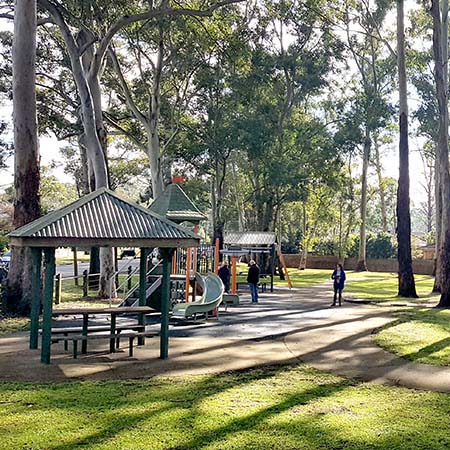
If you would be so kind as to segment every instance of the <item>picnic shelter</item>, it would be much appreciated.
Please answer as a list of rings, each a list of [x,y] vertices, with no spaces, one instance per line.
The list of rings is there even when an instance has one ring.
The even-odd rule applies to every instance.
[[[11,245],[31,248],[33,260],[33,275],[31,317],[30,349],[38,349],[39,317],[41,306],[43,315],[41,359],[43,363],[50,363],[51,347],[53,290],[55,271],[55,248],[63,247],[140,247],[139,296],[139,305],[144,307],[146,300],[146,283],[147,259],[151,248],[159,247],[162,260],[162,282],[160,348],[160,357],[165,360],[168,356],[168,336],[170,289],[170,276],[172,255],[175,249],[197,247],[200,239],[197,235],[169,220],[143,207],[128,201],[107,188],[101,188],[58,210],[52,212],[11,232],[9,236]],[[44,273],[43,290],[41,279],[42,254],[44,262]]]

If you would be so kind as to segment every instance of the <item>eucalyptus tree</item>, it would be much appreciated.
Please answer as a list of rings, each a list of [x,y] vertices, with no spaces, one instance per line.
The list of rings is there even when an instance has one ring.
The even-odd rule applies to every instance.
[[[437,156],[437,150],[439,138],[439,129],[436,125],[439,121],[439,106],[434,73],[432,44],[433,40],[433,29],[432,18],[424,8],[418,8],[411,16],[412,25],[411,30],[414,41],[414,48],[409,48],[407,54],[409,75],[417,93],[419,100],[418,106],[413,114],[418,123],[417,134],[424,142],[423,146],[420,150],[425,172],[425,190],[427,195],[426,210],[426,217],[434,211],[434,220],[427,219],[427,228],[431,227],[434,231],[435,239],[435,278],[433,292],[440,292],[441,276],[441,260],[442,234],[441,230],[442,222],[442,202],[441,185],[439,175],[439,164]],[[434,179],[434,189],[430,190],[430,183]]]
[[[411,242],[411,230],[410,201],[409,192],[410,188],[409,175],[409,155],[408,132],[408,100],[405,55],[404,10],[404,4],[403,0],[397,0],[397,56],[399,87],[399,131],[400,135],[399,144],[399,174],[397,198],[397,225],[398,259],[399,266],[398,273],[398,295],[405,297],[417,297],[412,265]]]
[[[299,5],[295,2],[273,3],[268,1],[259,9],[258,19],[249,42],[250,56],[247,73],[236,79],[235,85],[242,91],[239,114],[241,118],[241,146],[246,152],[250,170],[249,175],[253,190],[251,199],[255,209],[256,227],[262,230],[274,230],[282,203],[300,199],[306,186],[318,178],[327,179],[326,168],[331,174],[339,165],[339,159],[332,145],[332,133],[323,117],[323,110],[317,100],[329,85],[329,76],[342,52],[342,46],[329,25],[333,4],[329,2],[305,2]],[[319,7],[322,14],[316,14]]]
[[[449,141],[448,128],[449,124],[448,101],[448,1],[431,0],[431,13],[433,21],[433,50],[435,65],[434,71],[439,115],[439,131],[436,152],[436,161],[438,168],[436,175],[439,179],[439,194],[442,211],[440,219],[441,236],[440,257],[440,281],[441,297],[438,307],[450,307],[450,301],[450,188],[449,161],[448,145]]]
[[[39,179],[39,155],[36,114],[35,87],[36,22],[36,0],[16,0],[15,4],[14,25],[14,37],[12,49],[13,101],[14,149],[15,154],[14,175],[15,198],[14,202],[13,225],[16,228],[26,224],[40,216]],[[28,312],[31,304],[31,296],[32,262],[30,249],[12,247],[11,267],[8,278],[6,302],[7,308],[17,313],[24,314]]]
[[[113,71],[107,85],[116,92],[107,114],[108,122],[147,154],[150,166],[153,198],[157,198],[162,192],[165,184],[170,181],[170,159],[167,150],[175,140],[181,128],[181,121],[193,96],[193,79],[201,66],[205,65],[223,38],[221,30],[216,26],[219,21],[224,29],[233,10],[230,6],[210,19],[203,19],[200,23],[198,18],[186,17],[159,20],[155,25],[147,24],[137,29],[125,30],[121,33],[122,39],[121,43],[108,51]],[[210,41],[214,33],[214,42]]]
[[[366,263],[366,225],[367,203],[367,182],[372,143],[377,131],[387,126],[392,113],[392,108],[389,102],[389,95],[392,91],[393,86],[392,82],[395,65],[395,58],[391,46],[382,31],[386,16],[390,9],[392,3],[388,0],[364,0],[360,1],[346,0],[341,18],[345,26],[348,50],[356,66],[358,76],[356,80],[353,104],[357,107],[354,111],[363,130],[363,146],[360,217],[360,243],[357,270],[367,270]]]
[[[129,26],[166,17],[189,16],[209,16],[218,8],[226,4],[233,3],[238,0],[226,0],[205,5],[203,9],[188,8],[178,3],[171,4],[169,0],[163,0],[159,3],[144,3],[137,1],[119,1],[114,4],[101,0],[87,2],[75,0],[68,2],[59,2],[55,0],[38,0],[38,4],[43,13],[49,14],[48,22],[57,26],[64,40],[80,102],[83,143],[87,151],[88,166],[93,170],[95,188],[109,186],[106,150],[107,134],[104,124],[100,78],[104,67],[105,57],[114,39],[119,32]],[[114,295],[113,258],[112,250],[108,248],[100,248],[101,270],[99,296]]]

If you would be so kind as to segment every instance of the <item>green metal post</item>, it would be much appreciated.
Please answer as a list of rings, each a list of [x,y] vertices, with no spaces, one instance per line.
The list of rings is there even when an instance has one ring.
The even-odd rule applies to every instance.
[[[45,274],[44,292],[43,305],[42,343],[41,356],[41,363],[50,364],[51,346],[51,336],[52,314],[53,293],[55,270],[55,248],[44,248]]]
[[[30,349],[38,349],[39,318],[41,301],[41,272],[42,252],[41,248],[31,248],[32,254],[33,267],[32,272],[32,301],[31,308],[30,341]]]
[[[147,274],[147,258],[149,254],[149,248],[140,248],[140,261],[139,284],[139,306],[146,306]],[[141,314],[139,316],[139,324],[145,326],[145,315]],[[138,345],[144,345],[146,339],[142,336],[138,336]]]
[[[170,276],[172,256],[174,249],[162,249],[161,254],[163,261],[163,273],[161,295],[161,320],[160,343],[160,359],[168,359],[169,335],[168,337],[169,329],[169,316],[170,294]]]

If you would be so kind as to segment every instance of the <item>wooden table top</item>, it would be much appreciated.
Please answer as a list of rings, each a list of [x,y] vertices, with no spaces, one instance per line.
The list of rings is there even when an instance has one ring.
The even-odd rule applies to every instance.
[[[56,309],[52,311],[52,316],[70,315],[101,314],[118,314],[147,313],[154,312],[153,308],[146,306],[135,306],[133,307],[127,307],[87,308]]]

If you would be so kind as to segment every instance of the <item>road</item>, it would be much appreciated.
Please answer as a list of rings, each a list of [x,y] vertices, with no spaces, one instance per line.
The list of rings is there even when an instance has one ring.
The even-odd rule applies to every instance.
[[[126,271],[127,266],[131,266],[134,268],[139,266],[139,258],[134,259],[128,258],[124,259],[118,261],[118,266],[121,271]],[[56,273],[61,273],[63,277],[70,277],[74,275],[73,264],[65,264],[63,265],[57,265],[56,269]],[[89,262],[79,262],[78,265],[78,275],[82,275],[83,271],[89,269]]]

